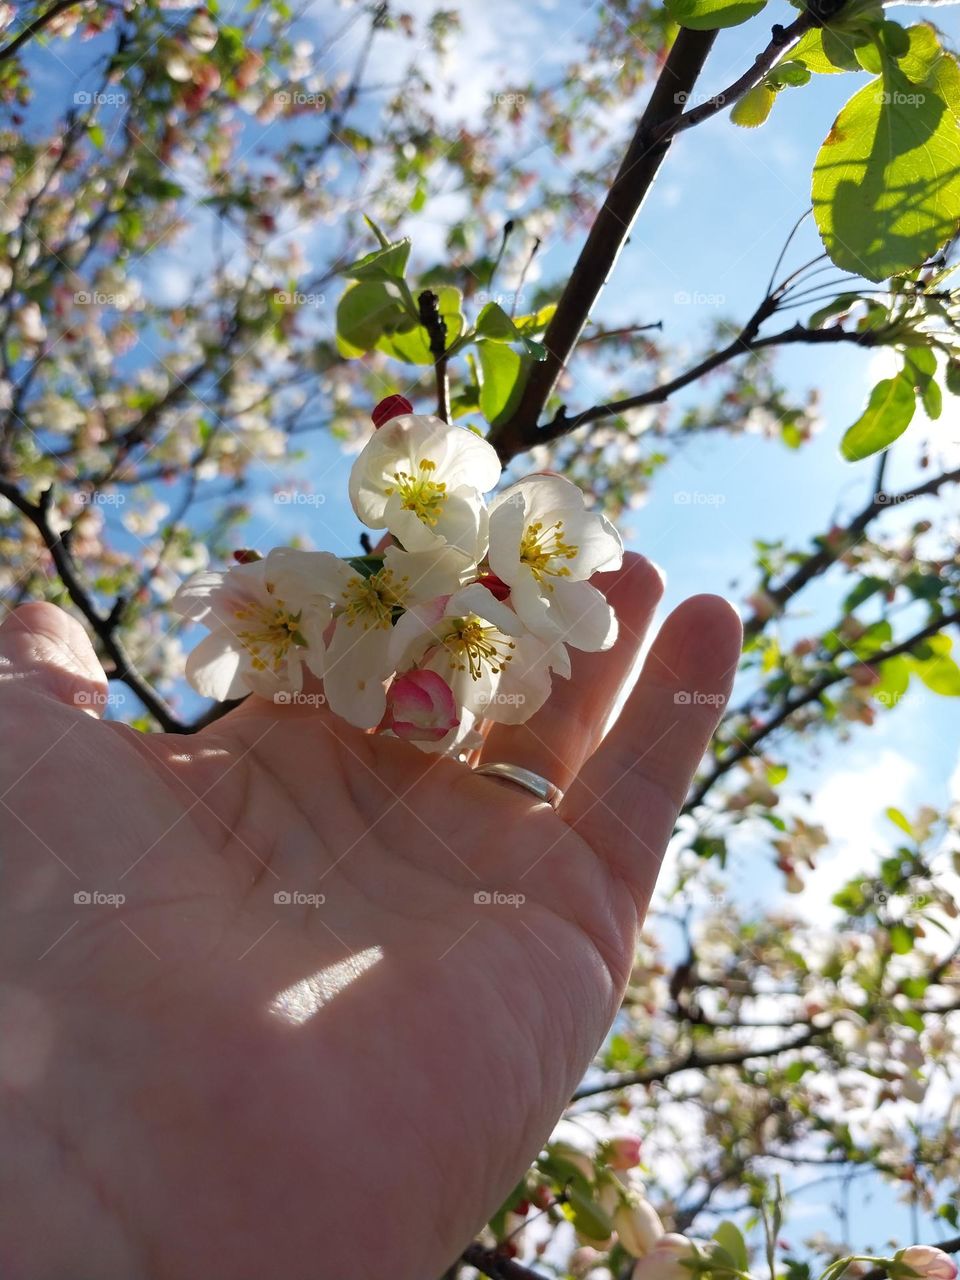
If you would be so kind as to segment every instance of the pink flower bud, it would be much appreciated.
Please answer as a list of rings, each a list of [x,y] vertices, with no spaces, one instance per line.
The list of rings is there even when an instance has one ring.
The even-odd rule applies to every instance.
[[[380,730],[390,730],[399,738],[409,741],[440,741],[459,724],[458,710],[450,687],[437,673],[427,670],[412,670],[396,677],[387,692],[387,708]]]
[[[638,1259],[634,1266],[630,1280],[689,1280],[693,1272],[683,1264],[683,1259],[692,1259],[695,1255],[694,1245],[691,1239],[677,1233],[668,1233],[660,1237],[653,1249]]]
[[[640,1139],[635,1137],[621,1137],[609,1141],[607,1165],[614,1170],[625,1170],[638,1166],[641,1160],[642,1144]]]
[[[905,1264],[926,1280],[956,1280],[958,1269],[956,1262],[945,1252],[933,1246],[915,1245],[907,1248],[896,1255],[897,1259]]]

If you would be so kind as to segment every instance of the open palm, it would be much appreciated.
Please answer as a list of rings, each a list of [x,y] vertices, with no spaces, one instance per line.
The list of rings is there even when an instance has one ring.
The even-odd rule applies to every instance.
[[[0,887],[0,1275],[16,1280],[90,1276],[100,1280],[302,1280],[432,1280],[453,1260],[533,1159],[609,1027],[631,966],[636,932],[681,800],[719,714],[736,662],[740,629],[730,608],[714,597],[695,597],[668,619],[615,726],[599,746],[602,728],[633,665],[662,587],[657,572],[637,556],[603,584],[621,616],[621,639],[607,655],[578,655],[573,677],[527,725],[494,729],[483,757],[528,766],[568,790],[558,814],[518,788],[344,725],[318,705],[279,707],[254,698],[194,738],[142,734],[86,713],[102,697],[103,675],[81,627],[51,605],[24,606],[0,627],[0,813],[4,831]]]

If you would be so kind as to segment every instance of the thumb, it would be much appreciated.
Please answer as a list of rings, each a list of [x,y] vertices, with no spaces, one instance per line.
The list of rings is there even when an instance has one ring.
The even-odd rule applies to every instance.
[[[27,603],[9,613],[0,625],[0,681],[23,681],[30,689],[98,716],[106,704],[107,679],[86,631],[77,620],[60,608],[45,602]]]

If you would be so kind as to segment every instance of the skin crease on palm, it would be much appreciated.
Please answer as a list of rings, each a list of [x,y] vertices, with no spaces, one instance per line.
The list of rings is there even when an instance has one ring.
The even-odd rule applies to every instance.
[[[613,729],[599,742],[622,684],[633,678],[642,640],[663,589],[659,572],[639,556],[627,556],[622,571],[597,578],[620,614],[621,638],[608,654],[575,654],[574,674],[526,726],[494,728],[482,757],[525,765],[567,789],[559,814],[518,788],[397,741],[360,733],[313,705],[281,707],[254,697],[195,737],[144,735],[90,714],[105,692],[104,676],[81,624],[49,604],[24,605],[0,625],[0,821],[0,1277],[10,1280],[436,1280],[510,1191],[543,1144],[612,1022],[631,966],[636,936],[676,814],[729,690],[739,651],[740,625],[730,605],[712,595],[691,598],[666,620]],[[122,905],[74,902],[81,892],[125,895]],[[474,901],[482,891],[525,897],[521,906]]]

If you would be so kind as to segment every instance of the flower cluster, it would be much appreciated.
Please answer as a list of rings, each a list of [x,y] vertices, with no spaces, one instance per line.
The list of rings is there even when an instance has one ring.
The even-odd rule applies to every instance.
[[[321,680],[329,709],[358,728],[389,733],[431,751],[462,751],[475,742],[481,720],[522,723],[539,709],[549,695],[553,675],[570,676],[569,647],[599,652],[616,641],[617,619],[602,593],[588,581],[595,573],[620,567],[623,543],[606,517],[587,510],[581,489],[559,475],[529,475],[487,500],[501,479],[501,464],[492,446],[471,430],[415,413],[403,397],[390,397],[374,410],[376,430],[353,464],[348,490],[355,513],[368,528],[384,531],[378,551],[344,559],[327,552],[276,548],[263,559],[248,553],[226,573],[199,573],[177,592],[174,609],[211,632],[190,654],[185,671],[200,693],[224,701],[250,692],[284,701],[303,688],[306,671]]]

